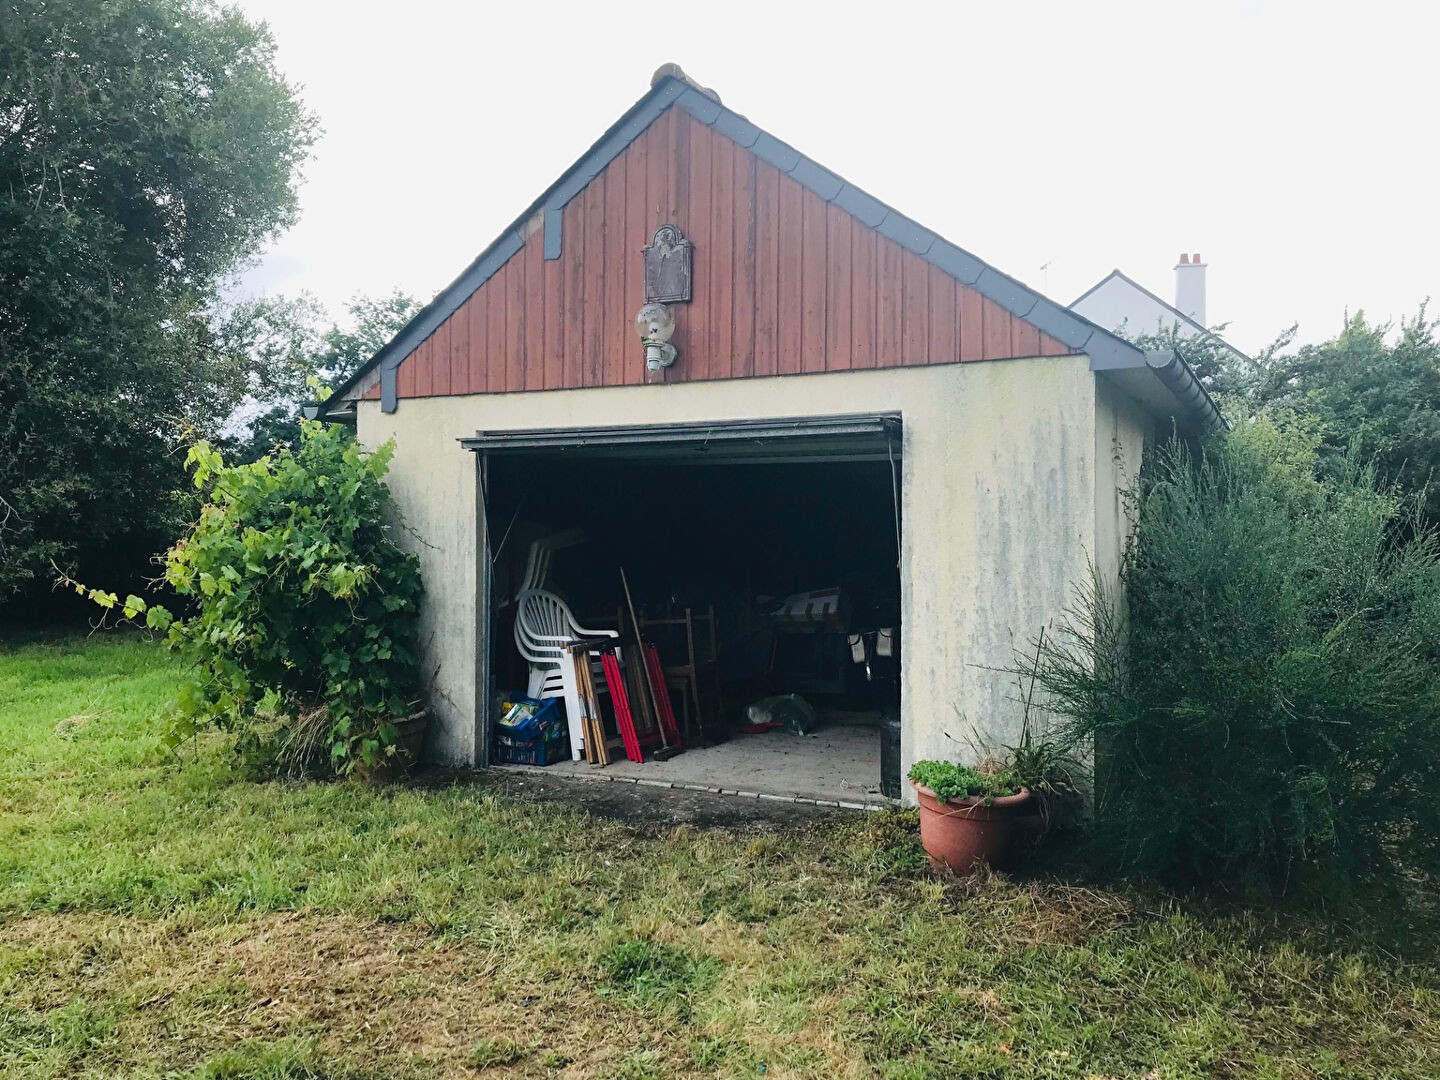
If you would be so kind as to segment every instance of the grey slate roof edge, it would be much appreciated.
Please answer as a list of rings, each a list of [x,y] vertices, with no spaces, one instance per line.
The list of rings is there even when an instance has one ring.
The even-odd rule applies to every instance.
[[[392,369],[420,344],[523,245],[522,229],[537,213],[544,212],[546,226],[559,220],[559,210],[674,103],[695,118],[738,142],[754,133],[750,150],[828,202],[836,202],[866,222],[883,212],[875,229],[1078,353],[1086,353],[1097,368],[1097,352],[1108,358],[1110,366],[1145,366],[1143,351],[956,246],[817,163],[687,83],[668,75],[659,81],[521,215],[470,267],[415,316],[376,356],[336,390],[333,399],[340,400],[377,367]],[[546,233],[546,258],[558,257],[561,240]],[[506,251],[510,236],[516,246]],[[1215,409],[1207,393],[1203,400]]]

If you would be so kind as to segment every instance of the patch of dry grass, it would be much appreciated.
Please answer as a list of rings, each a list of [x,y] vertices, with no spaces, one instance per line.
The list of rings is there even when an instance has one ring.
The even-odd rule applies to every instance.
[[[7,1008],[43,1016],[78,1000],[107,1003],[114,1019],[84,1063],[89,1070],[127,1072],[160,1055],[169,1068],[199,1068],[218,1046],[302,1042],[358,1071],[455,1075],[470,1069],[476,1039],[507,1039],[519,1050],[510,1062],[580,1053],[571,1067],[578,1076],[605,1057],[604,1027],[615,1022],[614,1008],[590,996],[583,1011],[573,989],[562,996],[542,986],[529,987],[496,978],[501,966],[481,951],[404,926],[335,915],[278,913],[211,925],[182,915],[156,920],[105,914],[29,917],[4,925]]]

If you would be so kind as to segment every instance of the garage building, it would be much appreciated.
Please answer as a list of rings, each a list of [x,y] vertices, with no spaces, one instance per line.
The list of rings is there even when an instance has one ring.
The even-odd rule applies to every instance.
[[[435,718],[430,754],[448,763],[488,764],[494,751],[500,702],[525,676],[510,623],[534,546],[560,536],[547,582],[586,626],[624,627],[623,567],[637,608],[657,626],[684,610],[713,641],[714,684],[690,725],[693,748],[668,762],[614,766],[778,794],[868,800],[879,792],[878,736],[865,719],[898,695],[901,769],[920,757],[971,758],[1018,738],[1015,652],[1060,614],[1093,565],[1114,580],[1126,530],[1125,500],[1147,440],[1164,433],[1209,431],[1224,421],[1183,359],[1142,352],[946,241],[723,106],[715,95],[667,64],[647,92],[590,150],[324,406],[328,418],[353,423],[363,445],[396,444],[389,481],[426,579],[422,634]],[[823,723],[813,734],[742,735],[753,699],[791,691],[817,704]]]

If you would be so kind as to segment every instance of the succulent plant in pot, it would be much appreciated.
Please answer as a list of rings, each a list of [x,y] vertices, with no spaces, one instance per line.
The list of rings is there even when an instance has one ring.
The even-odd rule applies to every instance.
[[[1008,768],[975,768],[948,761],[924,760],[913,763],[908,775],[919,800],[921,841],[930,860],[964,876],[974,872],[980,864],[993,865],[1003,858],[1010,845],[1017,817],[1026,811],[1032,795]]]

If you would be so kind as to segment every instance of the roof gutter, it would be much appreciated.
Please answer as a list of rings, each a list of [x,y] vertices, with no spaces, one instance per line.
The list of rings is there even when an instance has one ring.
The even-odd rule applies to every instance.
[[[1215,402],[1183,356],[1175,350],[1145,351],[1117,336],[1097,328],[1085,348],[1092,371],[1106,375],[1134,396],[1150,401],[1152,407],[1173,410],[1178,419],[1207,434],[1230,428]],[[1160,391],[1163,401],[1151,396]]]
[[[1197,421],[1206,434],[1229,430],[1229,424],[1208,392],[1185,359],[1175,350],[1146,352],[1145,363]]]

